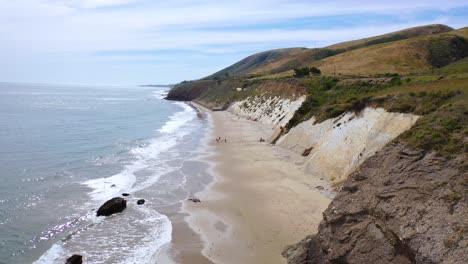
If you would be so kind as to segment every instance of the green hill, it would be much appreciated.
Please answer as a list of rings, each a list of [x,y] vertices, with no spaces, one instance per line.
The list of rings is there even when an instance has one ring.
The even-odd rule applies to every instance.
[[[464,74],[468,74],[468,57],[461,60],[459,60],[444,67],[440,68],[433,72],[440,74],[459,74],[463,73]]]
[[[398,31],[378,36],[367,38],[335,44],[328,47],[329,49],[347,51],[369,46],[401,40],[415,37],[432,35],[442,33],[448,32],[454,29],[445,25],[436,24],[434,25],[430,25],[411,28]]]
[[[313,63],[329,57],[364,47],[368,47],[380,44],[398,41],[421,36],[425,36],[454,31],[450,27],[442,25],[427,25],[403,30],[369,38],[340,43],[328,47],[315,49],[301,48],[293,48],[273,50],[263,52],[252,55],[230,66],[215,73],[207,78],[221,78],[226,76],[249,77],[263,76],[268,75],[286,72],[295,68],[307,66]]]
[[[323,74],[328,75],[342,74],[347,75],[361,75],[366,76],[378,74],[391,73],[407,74],[425,72],[434,68],[440,68],[468,56],[468,43],[467,39],[463,37],[466,33],[467,29],[462,29],[445,33],[427,36],[423,36],[365,47],[345,52],[310,64],[321,69]]]

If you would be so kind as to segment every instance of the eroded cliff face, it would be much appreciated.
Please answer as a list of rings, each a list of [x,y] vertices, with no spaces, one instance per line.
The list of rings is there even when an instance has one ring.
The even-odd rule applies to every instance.
[[[227,109],[234,114],[243,118],[277,126],[285,126],[305,99],[305,96],[301,96],[297,98],[285,98],[277,96],[271,96],[266,95],[262,96],[252,96],[244,100],[235,102]]]
[[[402,143],[391,143],[365,161],[345,182],[342,188],[323,215],[318,234],[308,237],[298,244],[287,248],[283,253],[290,264],[309,263],[379,263],[384,264],[425,263],[468,263],[468,203],[467,196],[468,174],[462,167],[463,157],[453,160],[446,160],[433,154],[410,149]]]
[[[276,144],[281,147],[290,149],[300,154],[307,154],[305,151],[309,152],[304,161],[305,171],[317,177],[324,178],[336,182],[342,181],[362,163],[369,157],[399,135],[412,127],[419,117],[411,114],[392,113],[388,112],[382,108],[370,108],[368,107],[358,114],[349,112],[339,117],[316,124],[314,118],[304,122],[293,128],[284,136],[279,139]]]

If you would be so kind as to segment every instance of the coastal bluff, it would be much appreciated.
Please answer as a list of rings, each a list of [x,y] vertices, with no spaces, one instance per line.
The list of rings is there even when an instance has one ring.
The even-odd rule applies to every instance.
[[[413,128],[421,116],[409,113],[390,112],[383,108],[369,106],[357,112],[349,111],[336,117],[317,122],[314,116],[281,134],[275,142],[276,147],[283,148],[303,156],[302,161],[296,162],[304,172],[314,177],[328,180],[337,189],[337,194],[324,212],[317,234],[310,235],[297,244],[284,247],[283,255],[289,264],[321,264],[364,263],[402,264],[411,263],[468,263],[467,237],[468,227],[465,219],[468,214],[468,202],[465,195],[468,175],[462,168],[463,158],[447,159],[434,152],[410,147],[401,140],[401,135]],[[258,95],[231,103],[224,109],[241,118],[272,125],[270,141],[285,126],[304,101],[303,96],[293,100],[284,97],[267,95]]]
[[[460,168],[461,159],[448,161],[434,154],[410,149],[399,143],[391,143],[367,160],[346,180],[338,194],[323,214],[323,219],[320,225],[318,234],[310,236],[295,245],[287,247],[283,253],[290,264],[361,263],[402,264],[417,263],[468,263],[468,238],[466,234],[468,230],[466,219],[468,212],[468,202],[465,195],[468,174]]]
[[[299,154],[306,153],[303,163],[304,170],[309,174],[320,178],[324,178],[332,182],[337,183],[344,181],[356,168],[388,143],[399,135],[412,127],[419,118],[417,115],[400,113],[391,113],[382,108],[374,108],[368,107],[359,113],[347,112],[335,118],[328,119],[320,123],[317,123],[315,117],[299,124],[277,140],[276,145],[283,148],[289,149]]]
[[[316,223],[308,225],[310,232],[304,234],[305,238],[293,245],[285,245],[282,254],[289,264],[359,264],[364,263],[403,264],[468,263],[468,208],[467,137],[468,117],[467,113],[468,27],[455,30],[438,25],[429,25],[366,39],[342,43],[310,51],[299,49],[274,50],[254,55],[203,79],[179,84],[170,91],[167,99],[196,102],[214,111],[227,111],[235,115],[231,121],[245,119],[271,125],[270,130],[254,139],[271,148],[289,153],[276,157],[288,160],[301,170],[284,176],[285,181],[295,173],[308,175],[303,184],[309,188],[306,196],[317,190],[325,189],[324,184],[309,184],[317,179],[334,191],[326,199],[333,199]],[[318,67],[322,74],[302,76],[295,74],[303,67]],[[304,213],[307,209],[307,205],[302,204],[294,210]],[[264,54],[277,54],[263,61]],[[271,191],[271,199],[281,198]]]

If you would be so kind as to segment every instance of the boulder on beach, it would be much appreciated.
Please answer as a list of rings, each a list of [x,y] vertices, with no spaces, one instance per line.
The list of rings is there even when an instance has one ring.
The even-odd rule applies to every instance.
[[[141,199],[136,202],[138,203],[136,204],[141,205],[145,203],[145,200],[143,199]]]
[[[66,264],[81,264],[83,263],[82,256],[80,255],[75,254],[73,255],[66,260]]]
[[[99,208],[97,212],[97,216],[109,216],[115,213],[118,213],[123,211],[126,207],[126,200],[120,197],[116,197],[111,199],[106,202]]]
[[[121,193],[123,194],[121,195],[126,197],[130,195],[131,194],[125,193]]]

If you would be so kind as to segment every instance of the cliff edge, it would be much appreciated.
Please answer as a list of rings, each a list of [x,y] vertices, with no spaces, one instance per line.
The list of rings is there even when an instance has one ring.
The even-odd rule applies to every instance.
[[[462,168],[463,158],[449,160],[439,156],[432,152],[428,153],[411,149],[401,143],[393,142],[365,161],[345,182],[338,194],[324,213],[317,235],[309,236],[296,245],[287,247],[283,253],[290,264],[353,263],[379,263],[383,264],[426,263],[468,263],[468,220],[468,204],[467,197],[468,173]]]

